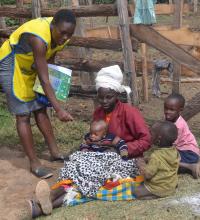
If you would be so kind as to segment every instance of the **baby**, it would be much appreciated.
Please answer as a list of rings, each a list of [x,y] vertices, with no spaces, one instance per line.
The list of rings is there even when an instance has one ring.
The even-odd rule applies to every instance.
[[[166,122],[158,122],[152,126],[152,142],[156,145],[154,151],[150,155],[146,162],[142,159],[137,159],[137,163],[141,173],[144,177],[144,184],[136,188],[135,194],[136,198],[141,199],[153,199],[161,197],[165,197],[170,195],[174,193],[177,186],[178,181],[178,177],[177,173],[179,164],[179,155],[176,149],[173,144],[177,137],[178,133],[176,126],[171,122],[164,121]]]
[[[181,113],[184,108],[185,102],[185,100],[183,96],[179,94],[170,94],[165,100],[164,105],[164,109],[165,119],[174,123],[176,126],[178,130],[178,135],[177,139],[174,144],[179,152],[181,159],[179,166],[179,172],[184,173],[191,173],[195,179],[199,178],[200,174],[200,161],[199,163],[200,150],[198,146],[197,142],[194,136],[190,130],[188,126],[186,121],[181,117]]]
[[[98,120],[100,121],[93,121],[90,126],[90,133],[87,133],[84,138],[84,142],[81,144],[80,149],[82,151],[90,151],[99,152],[112,151],[117,152],[121,155],[122,159],[127,160],[128,158],[128,148],[124,140],[123,140],[117,136],[113,135],[115,134],[108,133],[108,126],[106,122],[102,120]]]

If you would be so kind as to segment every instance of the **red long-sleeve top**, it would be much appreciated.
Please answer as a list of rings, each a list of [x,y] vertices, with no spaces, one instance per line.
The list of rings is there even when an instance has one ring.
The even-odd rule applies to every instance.
[[[112,133],[116,135],[125,140],[126,144],[127,144],[128,148],[129,157],[131,158],[135,157],[142,156],[144,151],[145,151],[150,148],[151,137],[147,126],[139,110],[136,108],[126,103],[123,103],[119,101],[117,101],[116,105],[113,111],[112,110],[111,118],[108,125],[109,133]],[[93,115],[93,120],[105,120],[106,116],[106,115],[102,107],[98,107],[95,111]]]

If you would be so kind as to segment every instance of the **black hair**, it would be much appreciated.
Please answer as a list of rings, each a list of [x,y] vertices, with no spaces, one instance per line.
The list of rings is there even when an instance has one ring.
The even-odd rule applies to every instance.
[[[178,102],[181,108],[184,108],[185,104],[185,99],[181,94],[175,93],[173,93],[169,95],[166,99],[167,100],[172,99],[176,99]]]
[[[62,9],[58,11],[57,11],[53,18],[53,23],[56,24],[60,23],[61,22],[66,22],[71,23],[75,25],[76,25],[76,18],[72,10],[66,9]]]
[[[175,141],[176,140],[178,135],[178,131],[176,125],[173,123],[169,121],[162,121],[164,122],[159,122],[159,129],[158,133],[159,131],[160,141],[160,147],[168,147],[172,146]]]

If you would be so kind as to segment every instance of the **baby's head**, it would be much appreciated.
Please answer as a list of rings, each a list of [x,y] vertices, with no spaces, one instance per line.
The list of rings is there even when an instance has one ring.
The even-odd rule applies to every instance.
[[[164,110],[165,118],[167,121],[176,122],[176,121],[179,117],[181,113],[184,108],[185,102],[185,100],[183,96],[179,94],[171,94],[165,99],[164,106]]]
[[[108,128],[108,127],[107,123],[103,120],[98,120],[100,121],[93,121],[90,126],[90,139],[95,142],[96,141],[98,141],[102,139],[104,135],[105,136],[106,135]]]
[[[152,139],[152,143],[157,145],[161,147],[168,147],[172,146],[175,141],[176,140],[178,135],[178,131],[176,125],[173,123],[169,121],[159,121],[154,124],[151,129]]]

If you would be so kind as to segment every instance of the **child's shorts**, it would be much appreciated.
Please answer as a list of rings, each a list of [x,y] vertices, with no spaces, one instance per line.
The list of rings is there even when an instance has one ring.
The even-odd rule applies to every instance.
[[[199,160],[199,155],[193,152],[194,151],[187,150],[185,151],[179,151],[180,157],[181,157],[181,161],[180,162],[192,164],[193,163],[197,163]]]

